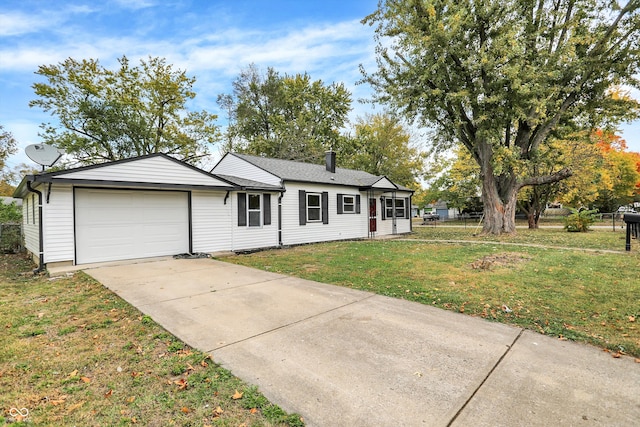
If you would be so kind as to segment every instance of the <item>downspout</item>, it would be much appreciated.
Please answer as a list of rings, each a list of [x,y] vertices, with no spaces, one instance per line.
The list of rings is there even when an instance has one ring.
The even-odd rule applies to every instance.
[[[39,264],[38,268],[34,270],[34,274],[38,274],[45,270],[44,257],[44,250],[43,227],[43,223],[42,200],[42,192],[33,188],[31,185],[31,181],[27,180],[26,185],[28,190],[38,195],[38,202],[39,224]]]
[[[393,208],[392,221],[392,235],[396,235],[397,233],[397,226],[396,205],[396,191],[392,191],[392,198],[393,202],[392,204]]]
[[[281,191],[279,196],[278,199],[278,243],[279,247],[283,247],[282,234],[282,199],[284,195],[285,190]]]
[[[410,232],[413,232],[413,227],[412,208],[412,201],[413,193],[411,193],[409,197],[409,218]]]

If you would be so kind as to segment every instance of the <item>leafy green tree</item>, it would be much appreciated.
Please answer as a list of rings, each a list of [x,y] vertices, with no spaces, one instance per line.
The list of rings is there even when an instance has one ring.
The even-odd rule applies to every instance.
[[[8,203],[4,203],[0,200],[0,224],[11,223],[20,223],[22,220],[22,209],[14,202]]]
[[[234,147],[248,153],[276,158],[320,162],[324,161],[324,151],[341,146],[344,142],[344,137],[339,133],[347,121],[347,115],[351,108],[350,94],[342,84],[325,85],[321,80],[312,81],[308,74],[282,75],[270,67],[264,75],[255,65],[250,65],[247,69],[243,70],[233,83],[233,95],[220,95],[219,105],[232,106],[232,120],[227,131],[228,141],[238,137],[243,142]]]
[[[4,126],[0,125],[0,169],[4,171],[6,165],[6,161],[9,156],[13,154],[17,151],[17,142],[13,136],[10,132],[4,130]]]
[[[638,166],[639,154],[627,150],[626,142],[620,137],[611,132],[599,130],[592,134],[596,147],[600,149],[599,187],[597,196],[591,205],[601,212],[615,212],[619,206],[625,205],[633,201],[640,183],[640,173]]]
[[[341,166],[366,171],[375,175],[384,175],[394,182],[406,186],[416,187],[418,181],[423,173],[425,157],[416,147],[411,145],[411,135],[406,131],[398,118],[386,113],[381,113],[373,115],[369,114],[364,118],[359,118],[355,125],[355,137],[342,149],[339,161]]]
[[[453,151],[454,156],[447,158],[438,158],[432,167],[428,175],[434,176],[429,189],[429,194],[431,194],[431,203],[441,200],[447,201],[448,206],[456,208],[462,212],[466,212],[474,209],[480,191],[479,168],[466,149],[459,145]]]
[[[640,59],[640,0],[630,0],[623,6],[607,0],[491,0],[469,1],[433,0],[382,0],[377,11],[362,21],[376,27],[378,70],[363,77],[375,88],[374,101],[386,103],[421,124],[435,127],[438,135],[436,142],[443,150],[461,142],[479,166],[485,218],[483,233],[495,234],[515,231],[515,214],[519,190],[525,187],[557,182],[571,176],[571,169],[559,169],[548,175],[529,175],[539,158],[538,153],[554,132],[557,139],[563,139],[564,133],[638,116],[639,104],[627,97],[613,97],[612,87],[623,84],[638,88],[636,76]]]
[[[5,164],[8,157],[17,151],[17,142],[11,133],[4,130],[4,126],[0,125],[0,195],[5,196],[10,196],[13,192],[14,188],[12,184],[14,180],[13,171]]]
[[[166,153],[191,163],[208,154],[210,146],[219,139],[219,131],[214,122],[217,117],[204,111],[188,112],[185,104],[196,96],[193,87],[196,78],[187,76],[184,71],[176,70],[162,58],[150,58],[140,61],[140,66],[131,66],[128,59],[124,56],[118,60],[120,67],[115,70],[106,69],[93,59],[78,61],[70,58],[56,65],[40,66],[36,74],[44,78],[45,82],[33,84],[33,88],[38,98],[30,102],[30,106],[39,107],[57,117],[59,125],[43,124],[44,132],[42,136],[46,142],[64,150],[82,164],[91,164],[128,158],[153,153]]]

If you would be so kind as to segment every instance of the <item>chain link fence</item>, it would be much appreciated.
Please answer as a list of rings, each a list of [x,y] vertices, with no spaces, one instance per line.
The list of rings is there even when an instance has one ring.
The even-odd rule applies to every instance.
[[[0,253],[18,253],[24,251],[22,235],[22,225],[14,223],[7,223],[3,224],[0,224]]]

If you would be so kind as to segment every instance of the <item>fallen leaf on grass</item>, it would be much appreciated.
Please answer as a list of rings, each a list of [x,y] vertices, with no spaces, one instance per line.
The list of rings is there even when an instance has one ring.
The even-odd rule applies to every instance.
[[[185,390],[187,387],[188,383],[182,378],[173,382],[178,385],[178,390]]]
[[[81,377],[81,380],[85,383],[90,383],[91,381],[91,379],[87,377]]]
[[[613,353],[612,356],[614,358],[619,358],[621,357],[621,353],[619,352],[615,352],[617,353]]]
[[[190,409],[186,407],[182,407],[181,409],[181,413],[182,412],[186,414],[190,413]]]
[[[635,316],[630,315],[631,316],[628,316],[629,323],[630,322],[635,322],[636,319]]]
[[[109,389],[104,395],[105,398],[108,398],[112,395],[113,391],[112,389]]]
[[[75,404],[68,407],[68,412],[71,412],[79,408],[84,405],[85,401],[81,401],[81,402]]]
[[[127,403],[132,403],[134,402],[136,398],[135,396],[132,396],[126,399]]]
[[[200,363],[201,366],[206,368],[207,366],[208,368],[208,362],[207,364],[206,360],[202,360]]]
[[[224,410],[219,406],[213,411],[215,416],[219,416],[223,414],[224,412]]]
[[[57,406],[65,403],[66,399],[67,396],[61,396],[56,399],[49,399],[48,402],[55,406]]]
[[[256,414],[258,411],[258,409],[256,408],[251,408],[250,411],[251,414]]]
[[[71,377],[73,377],[77,376],[78,372],[77,368],[76,370],[75,370],[68,374],[70,375],[67,376]]]
[[[233,400],[237,400],[242,398],[243,397],[243,393],[236,390],[233,396],[232,397]]]

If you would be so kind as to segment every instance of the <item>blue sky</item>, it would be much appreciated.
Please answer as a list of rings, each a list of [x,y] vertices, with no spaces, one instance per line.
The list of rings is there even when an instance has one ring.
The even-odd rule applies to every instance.
[[[253,63],[264,70],[270,66],[282,73],[309,73],[312,79],[320,79],[327,83],[342,82],[352,93],[354,101],[352,119],[369,111],[371,107],[355,102],[359,98],[368,97],[369,87],[355,84],[361,77],[358,67],[361,63],[369,71],[375,68],[373,29],[360,23],[361,19],[376,9],[377,0],[199,0],[3,0],[0,4],[0,123],[24,146],[40,142],[38,125],[52,119],[37,108],[28,108],[28,102],[35,98],[31,86],[40,78],[34,74],[39,65],[57,64],[70,56],[75,59],[96,58],[106,67],[115,66],[117,58],[125,55],[133,62],[149,56],[165,57],[169,63],[195,77],[197,97],[191,108],[219,113],[215,100],[218,94],[231,92],[231,84],[242,69]],[[623,128],[623,135],[632,151],[640,151],[640,121]],[[9,167],[21,162],[31,163],[21,149],[19,154],[9,159]]]

